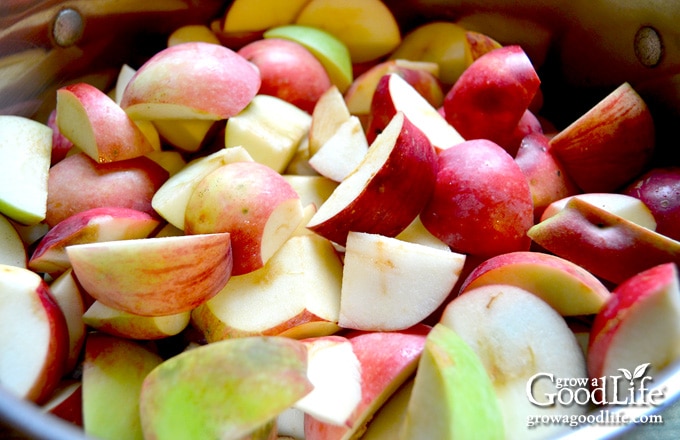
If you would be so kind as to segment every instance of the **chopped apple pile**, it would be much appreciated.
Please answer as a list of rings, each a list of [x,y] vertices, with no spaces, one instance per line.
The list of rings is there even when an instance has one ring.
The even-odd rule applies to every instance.
[[[48,122],[3,114],[0,122],[0,387],[98,438],[193,439],[197,438],[334,440],[387,439],[547,438],[560,433],[560,427],[528,428],[527,416],[584,415],[599,404],[551,405],[540,399],[560,390],[536,377],[599,379],[649,364],[654,375],[680,359],[680,170],[654,162],[656,138],[651,111],[632,85],[623,83],[568,126],[556,127],[541,114],[541,77],[519,41],[502,43],[459,22],[441,21],[402,29],[397,16],[381,0],[234,0],[214,22],[177,28],[160,51],[137,65],[122,65],[113,89],[104,91],[83,82],[60,87]]]

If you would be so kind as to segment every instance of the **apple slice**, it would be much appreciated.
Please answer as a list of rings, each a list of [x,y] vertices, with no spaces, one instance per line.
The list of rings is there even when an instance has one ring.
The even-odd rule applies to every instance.
[[[0,212],[13,220],[26,224],[36,224],[45,219],[48,190],[48,176],[51,160],[52,138],[52,130],[46,125],[20,116],[0,115]]]
[[[477,353],[459,336],[445,324],[437,323],[429,333],[421,356],[399,438],[414,439],[475,438],[500,439],[504,437],[501,409],[491,379]]]
[[[155,149],[138,126],[114,100],[97,88],[87,83],[76,83],[60,88],[57,92],[57,124],[61,133],[77,147],[97,162],[112,162],[141,156]]]
[[[75,214],[63,220],[48,231],[35,248],[28,263],[29,268],[35,271],[53,274],[62,272],[71,267],[65,248],[74,244],[145,238],[161,223],[155,218],[146,213],[132,209],[117,207],[101,207],[86,210]]]
[[[557,393],[558,388],[552,381],[531,379],[537,374],[552,374],[556,378],[587,378],[586,364],[583,352],[575,336],[564,320],[551,306],[534,294],[518,287],[505,285],[489,285],[477,288],[455,298],[445,309],[440,322],[453,330],[463,339],[479,357],[490,377],[501,408],[505,438],[544,438],[562,427],[555,425],[549,428],[538,430],[527,427],[527,416],[535,417],[555,415],[563,416],[584,414],[589,408],[584,405],[546,405],[549,393]],[[565,384],[564,388],[573,392],[575,388]],[[533,398],[538,404],[534,404],[529,397]]]
[[[220,40],[215,33],[209,26],[202,24],[191,24],[187,25],[183,25],[175,29],[167,38],[167,47],[190,42],[196,42],[198,41],[215,44],[220,44]]]
[[[107,306],[99,301],[95,301],[81,315],[81,319],[88,327],[110,335],[137,340],[155,340],[165,338],[179,334],[188,326],[190,319],[190,311],[186,311],[175,314],[162,316],[143,316],[127,313]]]
[[[615,191],[635,178],[649,165],[653,154],[655,142],[655,126],[650,110],[644,101],[629,83],[623,83],[575,121],[555,135],[550,141],[551,151],[562,163],[570,177],[583,192],[610,192]]]
[[[243,147],[233,147],[226,149],[221,149],[211,154],[194,159],[178,172],[167,180],[153,195],[151,202],[152,208],[168,222],[179,229],[184,230],[186,206],[195,188],[202,179],[216,169],[225,164],[240,161],[254,161]]]
[[[606,383],[600,383],[605,389],[604,395],[595,393],[595,397],[612,403],[614,399],[630,399],[629,387],[642,376],[635,374],[641,366],[648,365],[651,369],[641,371],[647,376],[653,376],[680,358],[680,291],[677,265],[673,263],[664,263],[641,272],[627,279],[614,289],[611,298],[596,316],[592,326],[588,347],[588,370],[591,378],[608,378]],[[618,372],[628,372],[624,380]]]
[[[401,58],[416,61],[434,62],[439,66],[440,78],[443,83],[449,86],[453,85],[463,72],[473,61],[470,45],[468,41],[466,28],[458,24],[446,21],[434,21],[418,26],[407,33],[400,44],[389,57],[395,59]]]
[[[114,100],[119,106],[122,99],[123,93],[127,85],[136,72],[136,69],[127,64],[123,64],[120,69],[116,79],[115,91],[114,96]]]
[[[227,33],[242,33],[250,31],[261,31],[281,25],[292,23],[302,8],[310,0],[290,0],[283,2],[276,0],[234,0],[229,6],[225,15],[222,30]]]
[[[349,116],[351,117],[339,126],[334,135],[329,138],[309,159],[309,164],[321,175],[327,177],[336,182],[340,182],[356,169],[356,168],[363,160],[368,151],[369,146],[359,118],[355,116]]]
[[[392,440],[400,438],[402,424],[406,414],[414,382],[414,379],[409,379],[383,404],[370,421],[361,437],[362,440]]]
[[[326,70],[332,83],[343,93],[347,90],[353,79],[352,61],[349,50],[345,43],[329,32],[318,28],[296,24],[289,24],[270,28],[264,32],[263,37],[288,39],[302,45],[308,50],[319,60]]]
[[[394,72],[381,78],[376,87],[371,104],[371,110],[368,118],[366,134],[368,141],[372,142],[378,134],[382,132],[389,122],[397,112],[403,112],[405,116],[424,133],[434,147],[438,150],[444,150],[465,141],[459,133],[415,88],[399,75]]]
[[[375,60],[386,55],[396,48],[401,40],[401,36],[398,24],[390,9],[381,0],[310,0],[300,11],[295,20],[295,24],[313,27],[327,31],[343,42],[348,48],[353,63],[361,63]]]
[[[66,248],[75,276],[86,292],[96,299],[109,306],[129,313],[146,316],[170,315],[193,309],[218,293],[230,278],[232,266],[232,252],[230,235],[226,233],[187,236],[163,237],[72,245]]]
[[[331,335],[302,340],[308,351],[308,364],[307,375],[314,388],[311,392],[295,403],[293,407],[299,409],[321,421],[340,426],[346,425],[350,416],[361,400],[361,366],[350,341],[342,336]]]
[[[242,146],[256,162],[266,165],[280,173],[284,171],[294,155],[301,141],[308,133],[311,123],[311,116],[296,106],[282,99],[272,96],[260,94],[254,97],[244,110],[228,119],[225,130],[225,147]]]
[[[533,202],[528,181],[515,161],[502,147],[486,139],[473,139],[441,152],[438,157],[438,171],[432,195],[420,214],[421,221],[428,231],[451,247],[456,252],[483,257],[489,257],[508,252],[529,250],[531,242],[526,233],[534,225]]]
[[[54,299],[64,315],[66,322],[69,340],[68,353],[65,363],[64,373],[72,373],[82,359],[81,356],[86,334],[86,326],[83,318],[83,314],[85,310],[85,302],[83,298],[83,293],[73,276],[72,270],[68,269],[49,284],[50,290]]]
[[[61,381],[52,394],[52,396],[39,408],[45,413],[51,414],[72,424],[81,427],[83,426],[82,407],[82,383],[80,380],[66,379]]]
[[[140,401],[140,413],[145,438],[243,438],[265,425],[270,424],[280,413],[310,392],[313,386],[307,377],[307,347],[301,342],[281,337],[250,337],[221,341],[186,351],[167,360],[149,374],[144,381]]]
[[[133,341],[93,332],[88,334],[84,351],[82,378],[82,396],[83,428],[86,435],[101,438],[141,438],[142,431],[140,417],[140,396],[142,384],[146,376],[162,362],[162,358],[147,348]]]
[[[138,69],[125,88],[120,105],[132,119],[158,120],[163,119],[200,119],[215,120],[226,119],[239,113],[257,93],[261,82],[259,73],[253,65],[230,49],[221,45],[201,42],[192,42],[166,48],[155,54]]]
[[[216,125],[215,121],[200,119],[162,119],[153,121],[153,124],[161,138],[176,149],[185,152],[193,153],[199,151],[210,137],[213,130]]]
[[[9,265],[26,268],[28,259],[27,249],[18,231],[11,221],[8,220],[4,215],[0,214],[0,264]]]
[[[384,236],[350,231],[347,238],[342,283],[339,319],[338,324],[344,328],[377,331],[392,331],[408,328],[422,321],[442,305],[453,289],[463,268],[466,256],[447,250],[441,250]],[[428,273],[427,281],[412,274],[423,274]]]
[[[558,213],[535,225],[526,233],[534,242],[546,250],[583,267],[596,276],[617,284],[636,274],[659,264],[671,262],[680,263],[680,243],[670,238],[611,213],[578,197],[573,197]]]
[[[650,209],[639,199],[628,195],[616,193],[584,193],[565,197],[555,201],[547,206],[541,217],[541,221],[551,217],[564,208],[572,197],[576,197],[586,202],[596,206],[610,213],[618,216],[651,230],[656,230],[656,221]]]
[[[639,198],[650,211],[655,219],[657,232],[676,240],[680,240],[680,196],[680,166],[663,166],[652,168],[631,182],[622,192],[627,195]]]
[[[169,176],[173,176],[186,165],[186,161],[183,156],[179,151],[167,150],[160,151],[153,151],[144,155],[158,164],[169,173]]]
[[[299,194],[303,207],[313,203],[317,207],[321,205],[330,195],[338,185],[338,183],[326,177],[320,176],[285,174],[282,176],[293,188]]]
[[[262,267],[292,234],[302,220],[303,211],[299,196],[283,177],[270,167],[256,162],[234,162],[220,167],[208,174],[197,184],[187,202],[184,229],[187,234],[200,234],[224,232],[230,232],[234,258],[233,275],[242,275]]]
[[[419,324],[411,328],[393,332],[375,332],[353,331],[346,335],[352,344],[354,352],[358,359],[361,367],[361,379],[362,389],[360,402],[353,412],[347,424],[343,426],[334,425],[317,420],[309,414],[305,415],[305,440],[346,440],[357,438],[361,434],[372,417],[397,390],[412,377],[416,370],[430,327]]]
[[[354,172],[341,182],[325,203],[320,206],[317,212],[306,227],[340,245],[344,245],[349,231],[366,232],[390,236],[395,236],[408,226],[417,216],[430,197],[436,177],[437,163],[436,152],[424,134],[400,112],[399,112],[371,145],[367,154]]]
[[[349,120],[351,115],[342,94],[336,86],[332,86],[325,91],[319,98],[314,107],[308,137],[309,156],[312,156],[336,133],[340,126]]]
[[[534,98],[540,86],[540,80],[530,59],[519,45],[510,45],[489,52],[475,60],[461,75],[445,96],[443,105],[446,119],[465,139],[487,139],[499,144],[513,132]]]
[[[597,278],[589,272],[568,260],[546,253],[523,251],[518,251],[495,256],[481,263],[470,273],[460,286],[460,293],[462,294],[481,286],[496,284],[512,285],[533,293],[548,303],[563,316],[589,315],[598,313],[611,296],[608,288]]]
[[[0,382],[11,394],[40,404],[47,400],[61,379],[69,349],[68,331],[63,313],[53,298],[45,281],[35,273],[23,268],[12,266],[0,265],[0,342]]]
[[[307,234],[290,237],[263,267],[247,274],[232,277],[227,285],[213,298],[196,308],[192,313],[192,323],[204,336],[208,342],[234,337],[252,335],[281,335],[298,338],[326,335],[334,333],[339,329],[337,323],[340,304],[340,294],[342,274],[342,263],[334,248],[329,241],[317,235]]]
[[[344,95],[347,107],[351,114],[359,116],[365,122],[371,111],[371,102],[378,83],[385,74],[396,73],[401,76],[410,84],[435,108],[440,107],[443,101],[443,91],[439,79],[439,65],[435,63],[422,61],[413,61],[405,59],[394,59],[380,62],[356,77]]]
[[[428,231],[423,224],[419,215],[410,225],[395,237],[396,238],[406,242],[419,244],[429,246],[437,249],[449,251],[451,250],[449,246],[441,240]]]

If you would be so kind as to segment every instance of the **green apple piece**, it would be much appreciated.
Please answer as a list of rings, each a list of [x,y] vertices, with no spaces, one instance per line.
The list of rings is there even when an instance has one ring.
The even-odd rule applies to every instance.
[[[0,264],[5,264],[25,268],[27,267],[27,260],[28,256],[26,247],[18,231],[12,223],[4,215],[0,214]]]
[[[143,439],[139,410],[140,405],[139,400],[143,381],[152,370],[162,362],[162,358],[134,341],[98,333],[89,333],[86,340],[82,379],[83,423],[84,430],[87,435],[102,439]]]
[[[282,337],[261,337],[257,336],[231,339],[201,346],[184,352],[165,361],[148,375],[143,384],[140,400],[140,412],[145,438],[180,440],[206,438],[240,439],[273,420],[281,413],[310,392],[313,386],[307,377],[307,348],[302,342]]]
[[[272,28],[266,31],[263,36],[266,38],[279,38],[291,40],[300,44],[310,51],[321,63],[326,70],[333,84],[337,86],[340,92],[344,93],[353,81],[353,73],[352,62],[349,50],[345,43],[329,32],[318,28],[296,24],[291,24]]]
[[[211,172],[225,164],[240,161],[253,161],[252,157],[241,147],[234,147],[219,150],[211,154],[193,160],[188,163],[179,171],[168,179],[158,190],[152,198],[152,206],[156,212],[172,225],[183,231],[187,203],[193,191],[200,181]]]
[[[504,439],[502,415],[492,382],[481,360],[465,341],[452,330],[441,323],[435,325],[428,335],[419,363],[401,432],[401,439],[469,438]]]
[[[308,113],[294,105],[274,96],[264,95],[256,95],[243,111],[228,119],[225,130],[225,147],[242,146],[252,157],[255,161],[268,166],[280,173],[284,171],[295,154],[302,139],[307,136],[311,123],[311,117]]]
[[[51,160],[52,138],[52,130],[46,125],[20,116],[0,115],[0,213],[18,222],[25,224],[36,224],[44,220],[46,214],[48,174]]]

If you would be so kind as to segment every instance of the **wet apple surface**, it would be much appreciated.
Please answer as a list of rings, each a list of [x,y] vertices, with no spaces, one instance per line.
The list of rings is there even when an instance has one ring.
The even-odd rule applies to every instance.
[[[643,77],[616,77],[595,100],[583,101],[579,112],[554,118],[555,99],[547,52],[555,31],[528,12],[522,19],[495,1],[496,14],[462,5],[458,14],[424,14],[406,21],[403,6],[380,0],[234,0],[201,20],[169,26],[154,53],[119,61],[107,85],[80,76],[50,91],[41,113],[0,115],[0,380],[3,392],[37,413],[36,422],[66,430],[67,437],[164,439],[193,438],[317,440],[454,438],[547,439],[598,428],[602,436],[636,424],[638,433],[654,428],[655,438],[672,438],[677,429],[658,418],[680,393],[670,382],[680,362],[680,246],[675,218],[680,204],[678,163],[666,163],[665,138]],[[1,397],[0,418],[26,437],[53,438],[6,413]],[[637,422],[613,424],[594,418],[603,412],[638,416]],[[566,38],[564,57],[573,56]]]

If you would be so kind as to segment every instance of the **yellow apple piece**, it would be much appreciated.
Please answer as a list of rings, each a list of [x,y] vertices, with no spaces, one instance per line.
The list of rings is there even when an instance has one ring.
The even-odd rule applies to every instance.
[[[229,233],[217,233],[188,236],[163,237],[72,245],[66,249],[76,277],[86,292],[96,299],[111,307],[134,314],[149,316],[171,315],[192,309],[217,294],[229,280],[233,264],[231,240]]]
[[[152,122],[157,130],[159,135],[164,141],[183,152],[197,152],[203,145],[211,130],[215,124],[213,120],[195,119],[181,119],[177,120],[171,119],[160,119]]]
[[[4,215],[0,214],[0,264],[10,265],[25,268],[27,267],[27,260],[28,258],[27,249],[18,231],[11,221],[8,220]]]
[[[404,36],[400,44],[390,55],[390,59],[405,59],[413,61],[420,61],[433,62],[439,64],[439,77],[444,84],[452,86],[461,74],[473,61],[466,33],[466,29],[456,23],[443,21],[433,21],[417,27]]]
[[[52,143],[52,130],[46,125],[21,116],[0,115],[0,212],[11,219],[24,224],[36,224],[44,220],[46,215],[48,171],[50,167]]]
[[[196,119],[217,120],[229,118],[242,110],[258,92],[261,81],[259,72],[253,65],[230,49],[221,45],[201,42],[192,42],[166,48],[158,52],[142,65],[128,83],[121,100],[121,107],[134,119],[158,120],[163,119]]]
[[[87,335],[84,353],[82,380],[83,429],[86,435],[102,439],[143,438],[139,411],[142,384],[147,375],[162,362],[162,358],[151,350],[134,341],[94,332]]]
[[[375,234],[360,233],[351,231],[347,238],[344,261],[339,319],[338,324],[342,327],[370,331],[393,331],[408,328],[422,321],[442,305],[453,289],[462,270],[465,260],[465,255],[400,240]],[[425,280],[417,274],[428,274]]]
[[[403,241],[424,245],[443,250],[450,250],[449,246],[441,240],[428,231],[423,224],[419,215],[404,230],[395,237],[396,238]]]
[[[77,147],[97,162],[111,162],[134,158],[154,150],[153,146],[139,127],[117,103],[102,91],[91,85],[84,83],[78,83],[60,88],[57,92],[56,117],[60,133],[72,142]]]
[[[257,95],[244,110],[228,119],[225,129],[225,147],[242,146],[256,162],[266,165],[280,173],[284,171],[294,155],[302,139],[307,136],[312,119],[310,115],[296,106],[274,96],[264,95]]]
[[[376,412],[368,424],[365,431],[362,435],[362,440],[392,440],[400,437],[401,426],[407,410],[414,382],[413,378],[407,381],[397,390],[393,394]]]
[[[273,423],[278,415],[312,390],[313,386],[307,376],[307,347],[301,342],[281,337],[248,337],[227,340],[205,345],[186,351],[167,360],[152,371],[144,380],[140,400],[140,411],[144,437],[161,440],[172,439],[224,438],[228,439],[257,438],[274,438],[270,436],[256,437],[252,431],[273,429]]]
[[[485,260],[470,273],[460,287],[461,294],[481,286],[493,284],[513,285],[533,293],[548,303],[563,316],[592,315],[597,314],[610,297],[609,289],[597,278],[586,270],[570,261],[551,254],[526,251],[519,251],[502,254]]]
[[[181,153],[177,151],[164,150],[162,151],[153,151],[145,155],[165,169],[168,172],[169,176],[173,176],[186,165],[186,161]]]
[[[197,158],[189,162],[180,170],[166,181],[154,194],[151,203],[153,209],[167,221],[180,230],[184,230],[186,205],[194,189],[203,178],[222,165],[238,161],[252,161],[250,155],[241,147],[233,147],[228,149],[222,149],[208,155]]]
[[[232,277],[228,284],[213,298],[196,308],[192,313],[192,324],[202,332],[208,342],[235,337],[253,335],[280,335],[297,338],[304,338],[331,334],[339,330],[337,323],[340,304],[340,294],[342,274],[342,263],[332,244],[325,239],[313,234],[290,237],[263,267],[247,274]]]
[[[0,383],[10,394],[39,404],[48,399],[62,377],[69,348],[68,331],[63,313],[54,299],[45,281],[34,272],[20,267],[0,265],[0,353]]]
[[[186,311],[175,314],[162,316],[143,316],[132,314],[109,307],[99,301],[94,301],[87,310],[81,313],[83,322],[91,328],[107,334],[129,339],[144,340],[155,340],[177,335],[188,326],[190,318],[190,311]]]
[[[233,275],[241,275],[262,267],[292,234],[301,222],[303,211],[299,196],[283,177],[270,167],[256,162],[234,162],[219,167],[207,175],[197,184],[187,202],[184,229],[186,234],[200,234],[224,232],[230,233],[234,260]]]
[[[300,11],[309,0],[289,0],[285,1],[275,0],[236,0],[231,3],[224,18],[223,32],[228,33],[235,33],[253,31],[261,31],[278,26],[293,23]]]
[[[268,29],[263,35],[264,38],[277,38],[288,39],[296,42],[302,45],[310,51],[319,60],[326,70],[333,85],[337,87],[341,93],[344,93],[352,82],[353,78],[353,71],[351,55],[345,43],[337,38],[333,34],[318,28],[296,24],[289,24]]]
[[[319,28],[330,33],[343,42],[349,50],[353,63],[361,63],[375,60],[386,55],[396,48],[401,41],[401,35],[399,27],[394,16],[388,7],[381,0],[310,0],[300,12],[296,19],[295,24]]]
[[[168,37],[167,45],[168,47],[184,43],[201,41],[202,42],[216,44],[221,44],[219,39],[209,26],[201,24],[192,24],[190,25],[183,25],[173,31]]]

